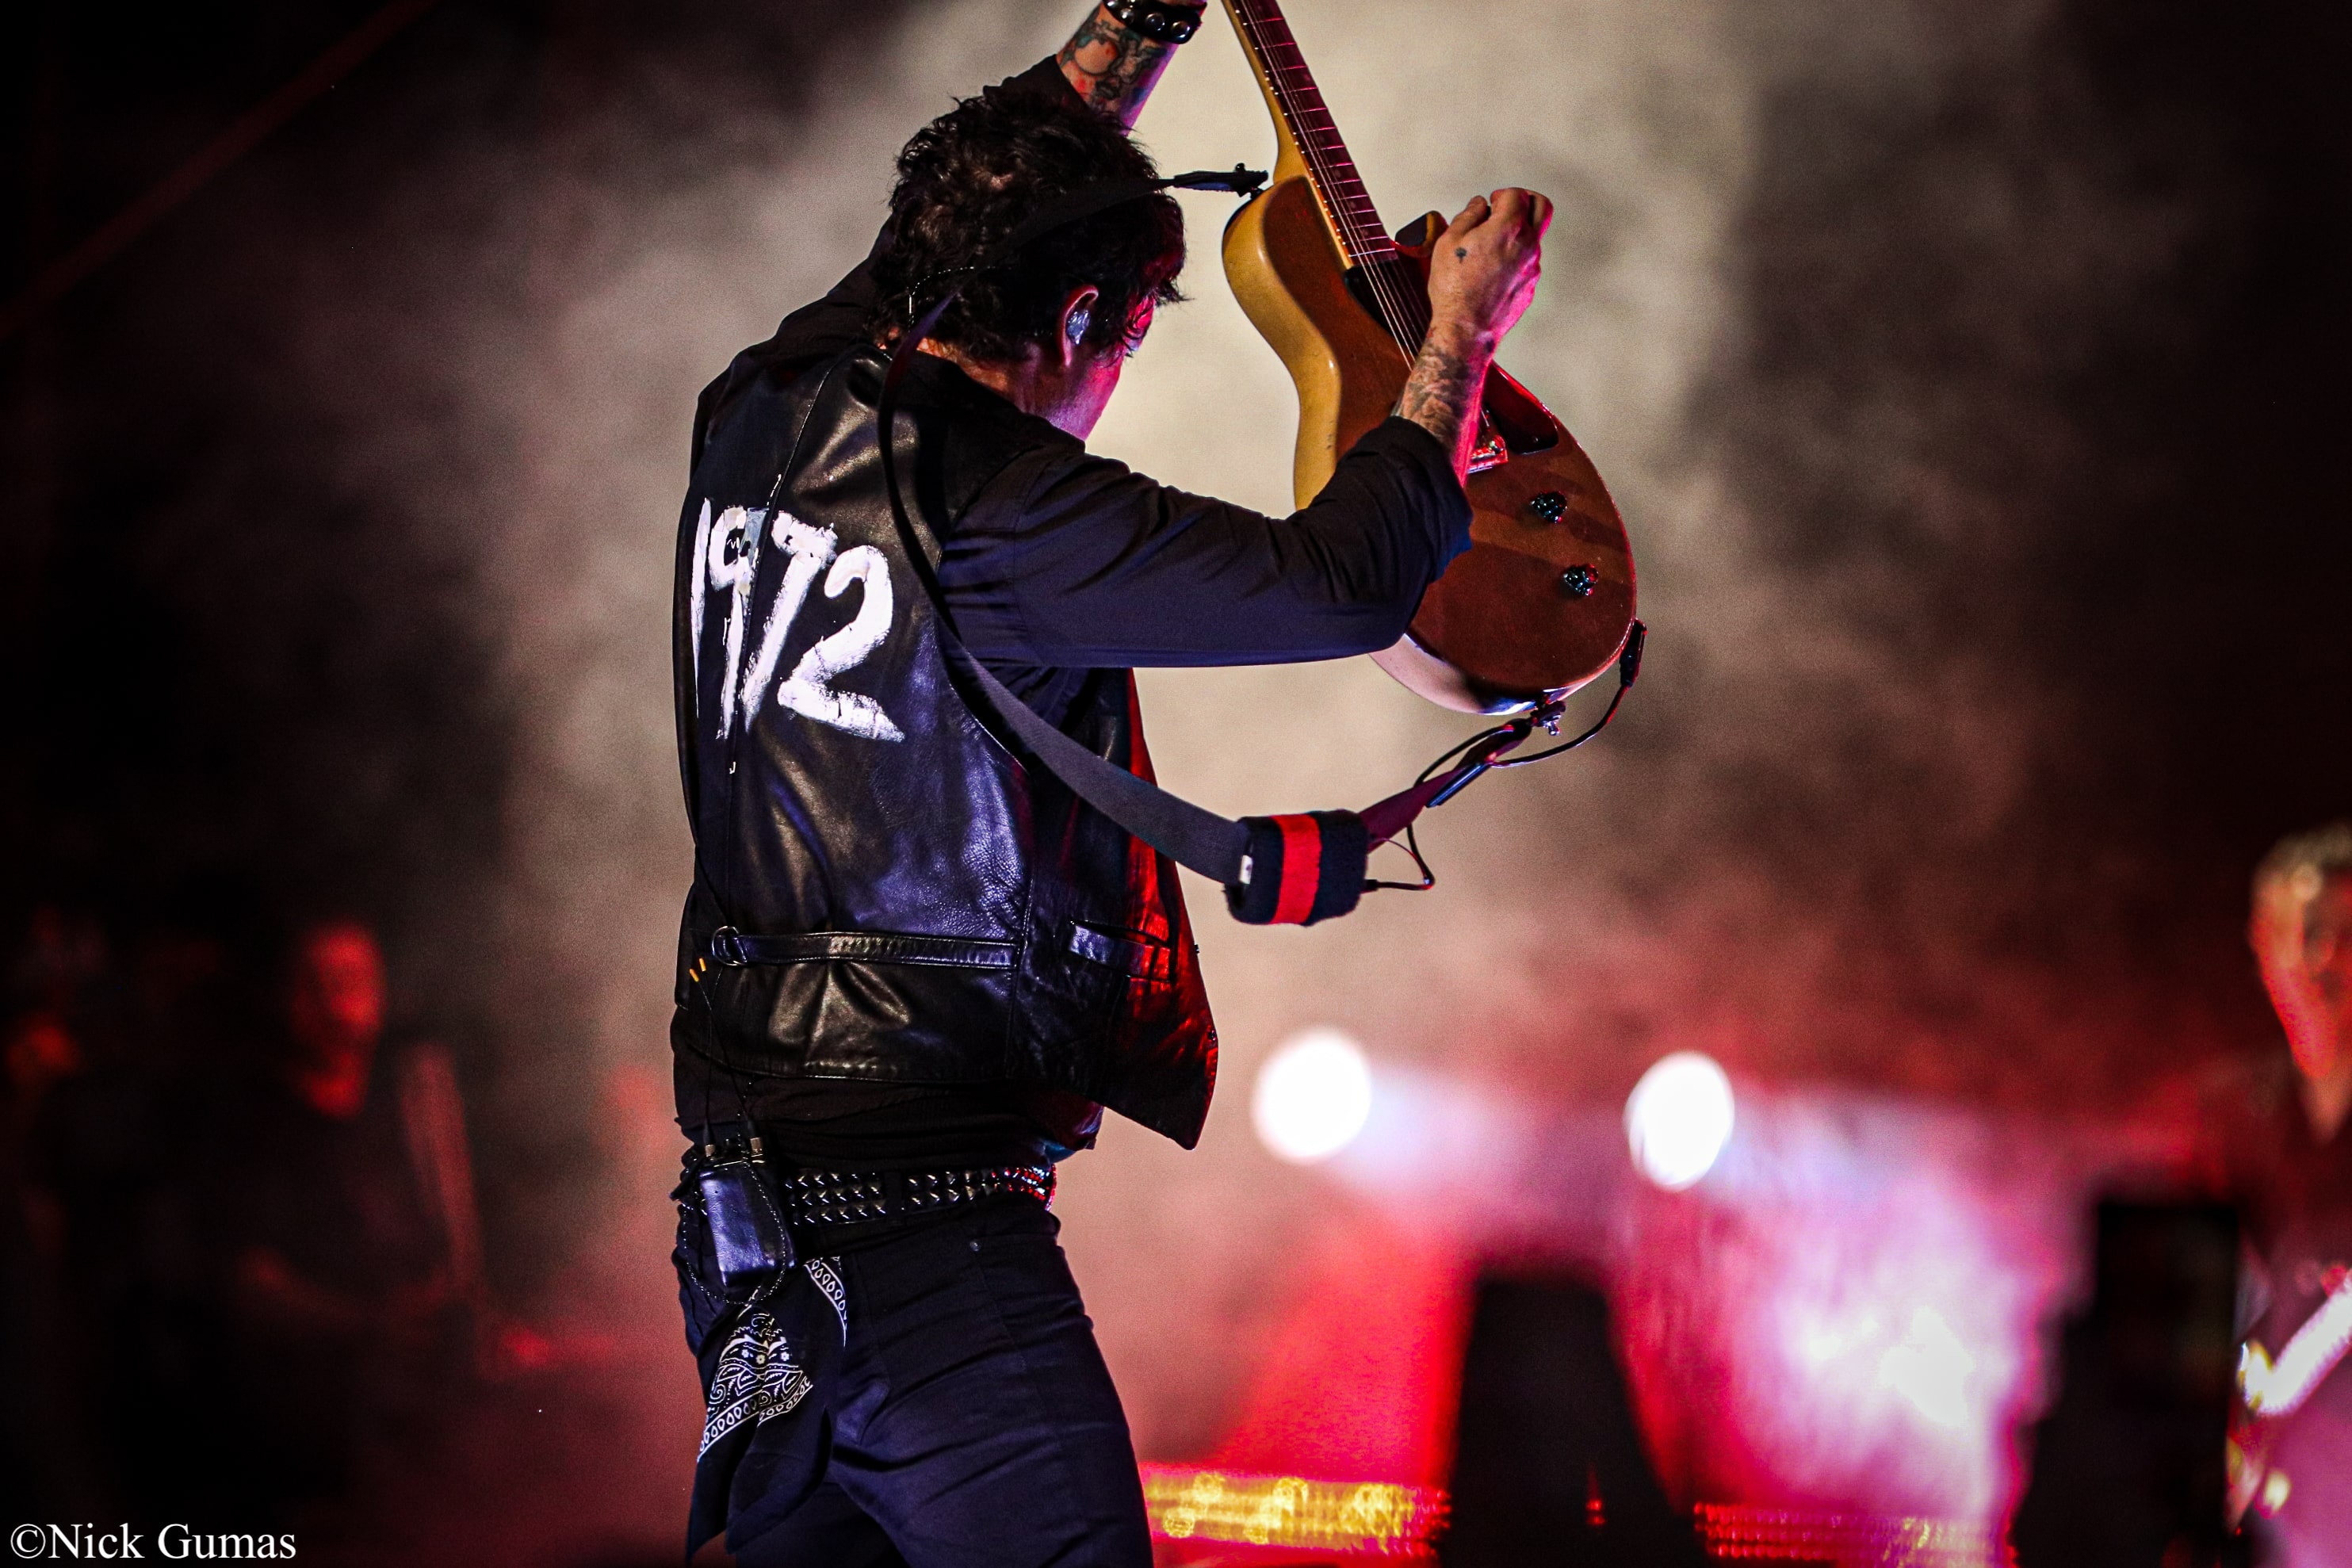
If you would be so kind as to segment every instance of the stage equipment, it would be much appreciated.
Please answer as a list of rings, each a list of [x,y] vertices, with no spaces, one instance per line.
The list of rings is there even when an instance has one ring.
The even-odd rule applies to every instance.
[[[1454,1517],[1439,1551],[1446,1568],[1528,1568],[1538,1563],[1664,1568],[1704,1563],[1705,1555],[1687,1521],[1670,1503],[1648,1461],[1612,1343],[1607,1306],[1597,1289],[1575,1280],[1488,1277],[1477,1288],[1465,1357],[1451,1495]]]
[[[1297,1550],[1354,1556],[1425,1558],[1445,1521],[1446,1500],[1441,1492],[1381,1482],[1336,1482],[1147,1464],[1140,1468],[1152,1533],[1161,1541]]]
[[[741,1306],[764,1300],[797,1261],[790,1232],[774,1194],[774,1178],[765,1160],[761,1138],[740,1136],[700,1146],[688,1156],[709,1226],[727,1301]]]
[[[1682,1191],[1696,1184],[1712,1169],[1734,1131],[1736,1110],[1732,1085],[1721,1067],[1705,1054],[1685,1051],[1664,1057],[1644,1073],[1627,1100],[1624,1120],[1631,1152],[1637,1167],[1656,1185],[1669,1191]]]
[[[1279,148],[1270,187],[1246,203],[1227,226],[1223,257],[1234,295],[1293,376],[1301,403],[1293,484],[1301,507],[1320,489],[1352,443],[1392,412],[1431,322],[1426,284],[1429,254],[1446,222],[1433,212],[1391,239],[1383,226],[1276,0],[1224,0],[1274,117]],[[1600,475],[1561,421],[1498,366],[1489,371],[1468,493],[1474,508],[1473,545],[1427,593],[1405,638],[1373,658],[1405,687],[1449,709],[1496,714],[1538,709],[1593,679],[1616,660],[1636,625],[1633,561],[1624,526]]]
[[[1717,1559],[1807,1568],[2011,1568],[2011,1556],[1994,1531],[1980,1524],[1931,1518],[1892,1518],[1701,1503],[1696,1510],[1696,1527],[1710,1556]]]
[[[2033,1436],[2032,1477],[2012,1524],[2012,1541],[2020,1568],[2077,1568],[2080,1564],[2187,1568],[2251,1562],[2251,1544],[2227,1526],[2225,1452],[2234,1387],[2239,1225],[2233,1210],[2214,1205],[2110,1204],[2098,1208],[2095,1294],[2088,1313],[2067,1327],[2062,1344],[2059,1396]]]
[[[1297,1561],[1293,1552],[1349,1559],[1403,1559],[1423,1563],[1440,1552],[1453,1502],[1446,1491],[1377,1482],[1336,1482],[1146,1463],[1139,1467],[1153,1537],[1174,1546],[1172,1561],[1216,1563],[1234,1560],[1216,1547],[1255,1548],[1242,1562]],[[1895,1518],[1702,1503],[1694,1510],[1696,1536],[1709,1559],[1794,1568],[2011,1568],[2011,1558],[1996,1532],[1980,1524],[1932,1518]],[[1528,1559],[1525,1568],[1574,1559],[1557,1552]],[[1208,1547],[1210,1554],[1195,1559],[1185,1547]]]

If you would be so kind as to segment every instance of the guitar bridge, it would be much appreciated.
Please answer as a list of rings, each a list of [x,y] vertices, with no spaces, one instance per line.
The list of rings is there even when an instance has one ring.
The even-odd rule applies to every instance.
[[[1559,436],[1555,423],[1539,404],[1498,366],[1490,367],[1483,391],[1477,442],[1471,455],[1470,470],[1473,474],[1501,466],[1517,457],[1549,450],[1559,445]]]
[[[1478,443],[1473,447],[1468,463],[1469,471],[1474,474],[1502,466],[1511,459],[1512,451],[1491,420],[1481,412]]]

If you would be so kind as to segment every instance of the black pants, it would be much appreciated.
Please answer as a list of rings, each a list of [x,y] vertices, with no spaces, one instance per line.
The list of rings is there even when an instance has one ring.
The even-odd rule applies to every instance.
[[[886,1241],[829,1260],[845,1295],[847,1331],[793,1410],[761,1424],[730,1477],[728,1543],[743,1568],[1148,1568],[1151,1550],[1137,1463],[1122,1410],[1056,1237],[1059,1223],[1038,1203],[1010,1196],[943,1215]],[[688,1334],[709,1390],[717,1347],[736,1314],[716,1305],[698,1216],[688,1212],[678,1255]]]

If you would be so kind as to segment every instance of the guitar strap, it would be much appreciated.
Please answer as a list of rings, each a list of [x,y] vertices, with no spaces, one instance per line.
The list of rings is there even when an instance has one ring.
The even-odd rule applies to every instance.
[[[1229,819],[1183,799],[1093,752],[1037,714],[991,674],[959,637],[947,599],[904,503],[897,470],[894,439],[899,390],[919,347],[961,292],[957,281],[904,332],[895,348],[877,403],[880,453],[894,523],[905,553],[934,611],[943,656],[1022,745],[1078,796],[1153,849],[1223,886],[1230,913],[1246,924],[1310,924],[1352,911],[1366,889],[1391,885],[1366,879],[1370,850],[1405,834],[1422,812],[1449,798],[1517,748],[1539,722],[1555,727],[1562,707],[1557,700],[1448,751],[1413,785],[1365,808]],[[1267,177],[1237,165],[1231,172],[1198,171],[1165,179],[1109,181],[1078,188],[1048,203],[1016,228],[982,263],[951,271],[969,275],[1004,266],[1025,244],[1070,222],[1168,188],[1223,189],[1246,197]],[[1542,755],[1580,745],[1607,723],[1638,673],[1643,633],[1638,622],[1619,660],[1619,689],[1601,719],[1580,737]]]

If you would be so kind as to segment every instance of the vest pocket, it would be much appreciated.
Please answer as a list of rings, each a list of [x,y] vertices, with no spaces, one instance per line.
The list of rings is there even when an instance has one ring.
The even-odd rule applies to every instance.
[[[1064,922],[1066,950],[1078,957],[1135,979],[1165,984],[1174,971],[1174,948],[1168,943],[1154,942],[1132,932],[1103,930],[1075,921]]]

